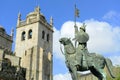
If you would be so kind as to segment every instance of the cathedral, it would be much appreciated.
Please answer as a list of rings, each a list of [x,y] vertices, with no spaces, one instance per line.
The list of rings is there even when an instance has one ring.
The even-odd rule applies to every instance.
[[[53,73],[52,75],[53,67],[53,50],[53,20],[51,16],[50,21],[49,23],[48,23],[45,17],[40,11],[40,10],[39,6],[35,8],[33,12],[28,13],[25,20],[21,20],[21,15],[19,12],[16,28],[16,37],[15,46],[15,50],[13,53],[12,50],[11,51],[13,40],[13,31],[12,29],[11,35],[7,34],[5,30],[1,25],[0,28],[0,80],[53,80]]]
[[[3,26],[0,26],[0,80],[53,80],[53,41],[53,20],[51,16],[50,21],[49,23],[48,23],[45,17],[40,11],[40,7],[38,5],[33,11],[33,12],[28,13],[25,20],[21,20],[21,13],[18,13],[18,16],[16,28],[16,36],[15,45],[15,49],[16,50],[12,51],[12,47],[14,30],[12,30],[10,35],[8,34],[7,33]],[[97,78],[90,73],[86,74],[77,76],[79,77],[79,80],[96,80]],[[114,73],[119,76],[120,71],[120,67],[114,67]],[[107,79],[114,80],[109,78],[110,74],[108,77],[107,75]],[[106,70],[107,74],[109,73]]]

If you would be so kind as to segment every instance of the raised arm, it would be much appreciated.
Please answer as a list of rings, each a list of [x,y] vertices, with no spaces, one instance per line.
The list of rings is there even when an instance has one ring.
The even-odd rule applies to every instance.
[[[75,30],[75,34],[79,33],[78,32],[78,28],[75,24],[74,26]]]

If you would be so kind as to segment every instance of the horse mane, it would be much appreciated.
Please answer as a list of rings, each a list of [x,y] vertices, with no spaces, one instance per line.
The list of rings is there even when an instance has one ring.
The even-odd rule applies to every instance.
[[[76,52],[76,50],[71,40],[69,39],[68,39],[67,43],[69,43],[66,47],[67,53],[68,53],[72,54]]]

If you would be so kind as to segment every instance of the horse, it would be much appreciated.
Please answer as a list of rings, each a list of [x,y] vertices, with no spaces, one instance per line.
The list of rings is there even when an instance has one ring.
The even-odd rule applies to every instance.
[[[82,60],[83,64],[85,62],[88,64],[89,62],[89,65],[86,66],[86,65],[79,66],[79,62],[78,64],[77,61],[76,57],[80,56],[77,54],[76,53],[76,49],[78,49],[74,47],[71,40],[69,38],[63,37],[65,38],[60,38],[59,42],[64,46],[64,53],[62,50],[62,52],[65,56],[65,62],[68,69],[70,73],[73,80],[79,80],[79,78],[77,76],[77,71],[86,71],[90,70],[92,74],[98,78],[98,80],[106,80],[106,75],[104,71],[105,66],[105,64],[112,78],[116,78],[115,77],[112,72],[113,65],[112,64],[111,60],[102,56],[102,55],[95,53],[88,53],[90,54],[86,57],[90,58],[86,60],[88,61],[86,61]],[[83,53],[78,53],[81,54]],[[82,58],[81,56],[80,58]]]

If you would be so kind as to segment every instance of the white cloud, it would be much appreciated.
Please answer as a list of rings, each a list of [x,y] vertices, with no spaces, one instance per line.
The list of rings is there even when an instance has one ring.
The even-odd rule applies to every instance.
[[[54,28],[53,41],[53,52],[56,58],[63,59],[64,59],[64,57],[61,52],[60,49],[60,45],[59,41],[60,37],[61,36],[60,31],[55,28]]]
[[[62,59],[60,60],[64,60],[64,56],[61,51],[60,49],[60,45],[59,40],[61,37],[67,37],[73,39],[74,37],[74,22],[72,21],[67,21],[69,22],[65,22],[62,26],[60,30],[56,30],[58,29],[54,28],[53,43],[53,50],[54,54],[56,57],[57,58]],[[77,25],[81,25],[82,24],[77,22]],[[62,47],[63,47],[63,46],[62,45]],[[64,49],[63,50],[64,52]]]
[[[68,73],[64,74],[58,74],[54,76],[53,80],[72,80],[71,77],[72,76]]]
[[[118,49],[120,46],[120,42],[119,44],[120,38],[120,34],[119,36],[120,32],[120,27],[114,27],[109,24],[106,22],[102,22],[94,20],[89,20],[85,21],[87,25],[87,33],[89,34],[90,38],[90,40],[88,42],[88,48],[90,52],[97,52],[101,54],[106,54],[104,53],[108,54],[118,52],[120,52],[120,49]]]
[[[66,73],[64,74],[58,74],[54,75],[53,80],[72,80],[71,75],[70,73]],[[82,75],[90,73],[90,71],[86,71],[84,72],[77,72],[77,76],[78,75],[84,74]]]
[[[120,65],[120,54],[117,53],[120,53],[120,26],[115,26],[111,25],[111,22],[110,21],[114,22],[115,24],[119,24],[120,18],[120,14],[116,13],[118,12],[111,11],[109,12],[108,13],[104,15],[103,19],[106,20],[111,20],[106,22],[104,21],[100,21],[92,19],[83,21],[86,23],[87,27],[86,26],[87,34],[88,32],[90,38],[88,42],[88,48],[89,52],[94,52],[104,55],[108,55],[108,56],[112,61],[114,65]],[[60,30],[56,30],[58,29],[54,28],[55,33],[54,31],[54,37],[53,50],[55,57],[61,59],[59,60],[64,60],[64,57],[61,52],[60,49],[59,39],[62,37],[66,37],[71,38],[71,41],[74,37],[74,22],[72,21],[68,21],[66,22],[62,25]],[[68,73],[64,74],[58,74],[54,75],[54,80],[72,80],[71,77],[72,76]],[[83,24],[81,22],[77,22],[77,26],[79,27]],[[90,71],[86,72],[87,73]]]
[[[108,22],[113,25],[120,25],[120,13],[115,11],[109,11],[109,12],[105,14],[102,18],[104,20]]]
[[[120,56],[111,56],[109,57],[112,61],[114,66],[115,65],[120,65]]]
[[[89,33],[90,38],[88,42],[88,49],[90,52],[94,52],[102,54],[107,54],[111,56],[115,54],[112,53],[116,53],[120,52],[120,27],[118,26],[119,27],[115,26],[117,27],[114,26],[114,27],[108,23],[106,22],[99,21],[92,19],[84,21],[85,22],[87,26],[86,28],[88,35]],[[59,48],[60,48],[59,39],[61,37],[67,37],[73,39],[74,37],[74,22],[72,21],[68,21],[66,22],[62,25],[62,26],[60,30],[54,29],[55,33],[54,31],[54,42],[53,46],[54,44],[53,48],[54,46],[54,51],[53,51],[57,57],[58,58],[63,59],[63,56]],[[82,23],[77,22],[77,25],[80,27]]]
[[[69,21],[65,22],[62,26],[60,31],[61,33],[61,37],[63,37],[74,38],[74,22],[72,21]],[[80,26],[82,24],[78,22],[76,24]]]
[[[111,19],[116,16],[118,16],[117,12],[113,11],[109,11],[108,13],[103,16],[103,19]]]

